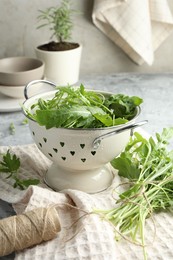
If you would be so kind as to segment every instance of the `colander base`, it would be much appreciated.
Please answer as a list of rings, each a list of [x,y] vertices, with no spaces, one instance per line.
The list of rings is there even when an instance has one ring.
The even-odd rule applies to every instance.
[[[100,192],[108,188],[111,184],[113,180],[114,176],[114,175],[109,164],[107,164],[100,168],[89,170],[71,170],[64,168],[60,167],[60,166],[53,163],[51,167],[50,167],[45,175],[44,180],[47,185],[51,188],[56,191],[60,191],[66,189],[74,189],[89,193],[95,193]]]

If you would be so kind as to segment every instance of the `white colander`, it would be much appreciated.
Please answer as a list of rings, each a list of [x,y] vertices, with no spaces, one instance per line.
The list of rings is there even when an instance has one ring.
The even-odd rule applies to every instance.
[[[45,179],[46,183],[52,188],[57,191],[69,188],[81,190],[90,193],[98,192],[107,188],[111,183],[114,176],[111,171],[108,163],[122,151],[128,142],[133,129],[146,123],[148,121],[144,121],[136,123],[135,122],[140,112],[140,107],[137,108],[137,112],[135,117],[127,123],[119,126],[109,127],[94,129],[81,129],[59,128],[55,128],[47,129],[43,126],[41,126],[26,114],[25,109],[30,109],[33,104],[36,103],[39,98],[48,99],[52,98],[57,90],[50,91],[45,93],[39,94],[32,97],[28,98],[27,91],[30,86],[39,82],[41,80],[30,82],[25,89],[25,95],[26,99],[23,105],[23,112],[28,117],[29,125],[34,141],[43,154],[50,159],[53,163],[52,165],[46,174]],[[53,85],[55,84],[44,80],[42,82],[48,83]],[[101,90],[97,92],[103,93]]]

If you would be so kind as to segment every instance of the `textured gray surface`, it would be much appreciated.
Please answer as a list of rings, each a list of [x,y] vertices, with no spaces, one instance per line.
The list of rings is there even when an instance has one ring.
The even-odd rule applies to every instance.
[[[88,88],[99,90],[110,91],[116,93],[123,93],[129,95],[135,95],[139,96],[143,98],[144,102],[142,106],[142,111],[139,120],[147,119],[149,123],[142,128],[151,134],[162,131],[163,128],[173,126],[173,119],[172,115],[173,107],[173,74],[166,73],[168,74],[118,74],[103,76],[98,76],[94,78],[89,76],[84,78],[79,81],[79,84],[82,83]],[[33,141],[29,129],[27,125],[22,125],[22,122],[25,116],[20,112],[16,112],[14,113],[0,113],[0,145],[5,145],[9,146],[14,145],[20,145],[33,143]],[[14,214],[11,206],[7,204],[0,200],[0,218],[6,217],[6,216]],[[11,122],[13,122],[16,130],[14,135],[10,135],[9,127]],[[1,259],[13,259],[14,255],[7,258],[0,258]]]
[[[173,125],[173,120],[171,116],[171,111],[173,111],[173,74],[166,73],[168,74],[117,74],[105,76],[90,77],[90,76],[83,78],[79,81],[79,84],[82,83],[89,88],[98,90],[111,91],[117,93],[123,93],[129,95],[137,95],[143,98],[144,102],[142,106],[142,112],[139,119],[148,119],[149,123],[144,127],[146,131],[152,134],[157,131],[161,131],[163,127],[167,127]],[[0,145],[17,145],[28,144],[33,142],[27,125],[22,125],[22,122],[25,116],[20,112],[16,112],[14,113],[0,113]],[[14,123],[16,131],[15,130],[15,135],[11,135],[9,131],[9,127],[12,122]]]

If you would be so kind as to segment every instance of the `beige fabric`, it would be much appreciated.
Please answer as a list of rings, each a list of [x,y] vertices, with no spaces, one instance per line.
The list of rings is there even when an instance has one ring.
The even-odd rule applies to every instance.
[[[124,240],[117,242],[114,239],[114,232],[112,226],[108,223],[102,220],[99,216],[91,215],[80,219],[77,224],[70,227],[79,217],[83,215],[83,211],[67,207],[64,203],[69,203],[76,206],[85,211],[90,211],[95,208],[107,209],[115,205],[112,196],[112,189],[118,185],[121,181],[116,172],[112,186],[106,191],[96,194],[91,195],[75,190],[65,190],[61,192],[55,192],[50,189],[44,184],[43,179],[44,174],[49,166],[51,162],[42,155],[34,144],[33,145],[11,147],[11,151],[21,158],[21,168],[20,175],[24,178],[39,178],[42,183],[38,186],[31,186],[25,191],[21,191],[12,188],[12,180],[4,178],[2,173],[0,176],[0,198],[6,201],[13,203],[14,208],[17,213],[34,209],[38,207],[45,207],[53,203],[57,204],[62,228],[61,232],[57,234],[57,238],[53,240],[16,253],[15,260],[55,260],[53,259],[62,260],[117,260],[139,260],[143,259],[142,248],[134,245]],[[167,213],[155,214],[155,226],[157,231],[153,243],[153,222],[149,219],[146,226],[146,241],[149,246],[147,247],[149,259],[155,259],[166,260],[173,259],[173,252],[172,248],[173,242],[173,226],[172,215]],[[0,153],[7,151],[8,147],[0,147]],[[74,236],[77,232],[78,234]]]
[[[135,0],[94,0],[94,6],[92,15],[93,23],[104,33],[116,44],[136,63],[140,65],[144,62],[149,63],[147,64],[152,65],[154,58],[154,52],[167,38],[171,34],[173,30],[173,15],[169,6],[167,0],[141,0],[143,1]]]

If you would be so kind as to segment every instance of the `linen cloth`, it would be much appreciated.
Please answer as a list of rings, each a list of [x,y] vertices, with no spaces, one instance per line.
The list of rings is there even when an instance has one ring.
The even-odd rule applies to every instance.
[[[4,174],[0,174],[0,199],[12,203],[17,214],[22,212],[31,210],[40,207],[47,207],[53,204],[57,205],[62,230],[58,233],[56,238],[52,240],[22,251],[16,253],[15,260],[40,260],[44,259],[49,260],[74,260],[136,260],[134,259],[143,260],[142,248],[122,239],[116,243],[114,237],[115,233],[113,227],[107,222],[103,220],[100,216],[92,214],[84,217],[82,217],[85,212],[91,212],[94,208],[103,209],[108,209],[115,206],[115,201],[112,195],[112,190],[116,188],[116,197],[121,190],[119,185],[122,181],[114,170],[114,180],[111,186],[105,191],[91,195],[84,192],[69,189],[58,192],[54,192],[44,183],[43,179],[44,175],[51,163],[38,149],[35,144],[24,146],[0,147],[0,154],[6,152],[8,148],[19,157],[21,162],[20,175],[23,178],[39,178],[41,183],[37,186],[30,186],[26,191],[21,191],[12,187],[12,180],[5,178]],[[172,248],[173,242],[173,226],[172,215],[168,213],[162,213],[154,215],[154,222],[150,219],[147,220],[146,227],[146,239],[148,259],[162,259],[166,260],[173,259],[173,252]],[[81,209],[73,208],[75,206]],[[70,207],[65,204],[70,204]],[[156,234],[154,231],[156,228]]]
[[[152,66],[154,59],[154,53],[158,47],[162,44],[173,31],[173,12],[170,7],[167,0],[99,0],[95,0],[92,15],[93,23],[117,45],[136,63],[140,65],[144,62]]]

